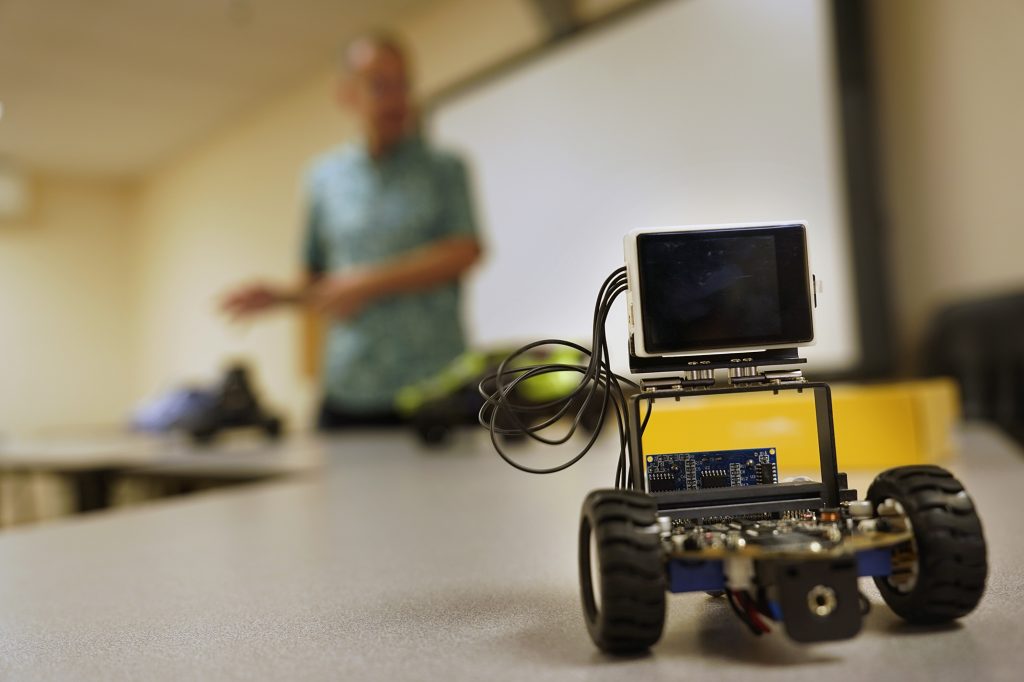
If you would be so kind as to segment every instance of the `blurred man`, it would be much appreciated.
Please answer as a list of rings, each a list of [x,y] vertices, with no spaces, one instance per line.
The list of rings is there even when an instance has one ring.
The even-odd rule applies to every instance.
[[[481,256],[465,168],[457,157],[435,150],[416,134],[407,59],[398,41],[384,35],[371,35],[354,40],[346,50],[338,100],[360,119],[363,139],[327,153],[314,164],[307,179],[308,207],[304,260],[308,276],[301,285],[290,287],[259,283],[238,289],[224,298],[223,309],[236,316],[246,316],[282,305],[306,305],[332,319],[324,355],[323,402],[317,425],[324,429],[398,423],[392,404],[398,388],[434,374],[466,348],[461,320],[459,279]]]

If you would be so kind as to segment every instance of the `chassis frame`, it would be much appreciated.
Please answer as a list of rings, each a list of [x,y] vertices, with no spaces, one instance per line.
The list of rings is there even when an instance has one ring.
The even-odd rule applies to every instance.
[[[847,505],[857,499],[857,491],[847,488],[847,476],[839,471],[837,463],[831,389],[826,382],[805,381],[800,371],[762,371],[759,365],[790,365],[804,362],[793,348],[738,356],[707,356],[689,359],[678,375],[643,381],[641,390],[626,399],[632,489],[646,492],[645,459],[643,437],[646,420],[656,401],[680,401],[689,397],[767,393],[771,395],[792,391],[813,396],[821,482],[792,482],[667,492],[650,495],[657,503],[657,520],[648,532],[659,534],[666,591],[723,593],[734,589],[757,595],[761,611],[784,625],[790,638],[804,643],[850,638],[859,632],[867,603],[858,589],[858,578],[888,579],[893,573],[894,552],[904,551],[913,537],[908,525],[885,526],[855,537],[845,535],[827,547],[814,543],[797,548],[752,546],[744,547],[687,547],[674,531],[675,524],[700,524],[710,518],[720,521],[801,514],[810,515],[810,526],[834,524],[837,535],[844,524],[854,527]],[[666,362],[630,356],[634,371],[664,370],[672,366]],[[714,370],[729,369],[730,385],[715,384]]]

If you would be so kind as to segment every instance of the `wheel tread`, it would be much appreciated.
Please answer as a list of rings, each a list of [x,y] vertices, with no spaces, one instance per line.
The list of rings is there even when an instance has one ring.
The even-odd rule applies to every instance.
[[[645,651],[660,638],[665,618],[665,577],[663,556],[659,537],[652,529],[657,517],[657,503],[648,495],[632,491],[602,490],[592,492],[584,501],[581,525],[580,556],[580,577],[583,590],[597,590],[601,596],[600,607],[590,613],[584,593],[584,613],[590,635],[597,646],[608,653],[629,654]],[[591,541],[596,548],[599,571],[596,585],[591,585],[589,553]],[[584,538],[584,529],[589,527],[589,534]]]
[[[885,577],[874,579],[883,597],[898,615],[912,622],[929,623],[943,622],[964,616],[975,608],[983,595],[988,570],[984,534],[972,500],[966,495],[960,482],[948,471],[932,465],[897,467],[881,473],[868,489],[868,498],[876,504],[889,497],[901,503],[913,527],[919,567],[917,583],[911,592],[901,593],[894,589]]]

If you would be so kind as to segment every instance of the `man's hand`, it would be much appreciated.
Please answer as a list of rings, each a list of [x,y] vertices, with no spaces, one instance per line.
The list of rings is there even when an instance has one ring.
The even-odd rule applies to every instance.
[[[360,313],[363,309],[375,296],[375,287],[370,270],[352,269],[326,277],[316,282],[310,290],[307,299],[312,308],[321,314],[340,320],[350,319]]]
[[[277,288],[264,283],[254,283],[243,286],[231,291],[220,300],[220,309],[234,318],[244,318],[267,310],[273,307],[290,300],[286,294]]]
[[[246,318],[282,305],[294,304],[307,305],[317,313],[342,320],[350,318],[359,313],[374,296],[374,282],[371,270],[354,269],[324,277],[310,278],[309,282],[294,290],[265,283],[254,283],[240,287],[230,292],[220,300],[220,309],[235,319]]]

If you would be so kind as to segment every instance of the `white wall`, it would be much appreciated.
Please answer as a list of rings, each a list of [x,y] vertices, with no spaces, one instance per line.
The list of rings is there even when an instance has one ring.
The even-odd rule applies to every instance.
[[[856,292],[852,279],[830,13],[819,0],[689,0],[656,6],[445,103],[431,121],[438,139],[465,151],[473,164],[481,211],[487,224],[492,259],[472,281],[469,316],[478,341],[489,345],[542,338],[588,339],[594,298],[602,279],[623,263],[622,236],[634,227],[805,219],[809,227],[810,262],[825,288],[816,317],[816,344],[804,352],[818,370],[847,370],[860,360],[856,315]],[[625,304],[615,305],[607,323],[613,365],[626,372]]]
[[[225,285],[253,275],[288,277],[295,273],[301,216],[298,178],[310,155],[349,136],[352,129],[331,102],[332,72],[325,68],[145,178],[140,190],[114,182],[51,178],[39,181],[36,210],[26,225],[0,225],[0,431],[118,421],[138,397],[190,377],[208,379],[228,356],[245,353],[257,360],[264,385],[299,421],[306,418],[316,390],[300,373],[296,320],[283,317],[253,326],[245,335],[234,334],[214,312],[214,297]],[[1024,95],[1019,71],[1024,61],[1024,13],[1016,0],[875,0],[872,7],[887,197],[890,216],[897,315],[904,343],[911,341],[934,306],[946,300],[1024,285],[1019,255],[1024,249],[1024,194],[1018,188],[1024,145]],[[520,0],[443,0],[403,20],[400,27],[418,56],[421,91],[430,93],[542,38],[533,8]],[[613,7],[621,0],[591,0],[583,6]]]
[[[1021,188],[1024,148],[1024,6],[1017,0],[876,0],[871,4],[875,42],[875,63],[891,241],[896,316],[907,365],[914,362],[912,350],[932,312],[942,303],[1024,287],[1024,192]]]
[[[122,421],[132,397],[135,343],[129,331],[135,303],[128,273],[133,262],[132,189],[117,183],[65,178],[40,178],[34,183],[33,210],[24,220],[0,225],[0,432],[25,431],[60,425],[110,424]]]

